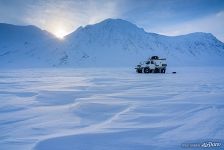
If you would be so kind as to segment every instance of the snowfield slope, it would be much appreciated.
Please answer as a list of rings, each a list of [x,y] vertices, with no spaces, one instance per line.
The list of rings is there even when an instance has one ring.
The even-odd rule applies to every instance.
[[[0,29],[1,33],[0,38],[0,67],[47,67],[51,66],[58,67],[113,67],[122,66],[131,67],[153,55],[158,55],[167,58],[169,65],[202,66],[202,65],[211,66],[223,66],[224,60],[224,44],[218,40],[210,33],[194,33],[186,35],[176,36],[171,37],[147,32],[133,24],[127,21],[119,19],[108,19],[99,23],[78,28],[77,30],[67,36],[62,40],[58,40],[54,38],[48,33],[33,26],[19,27],[10,25],[0,24]],[[17,38],[20,34],[22,38]]]

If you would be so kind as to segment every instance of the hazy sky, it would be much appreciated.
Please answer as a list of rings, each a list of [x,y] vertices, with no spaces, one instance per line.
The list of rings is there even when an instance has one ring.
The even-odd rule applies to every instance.
[[[221,40],[224,41],[224,0],[0,0],[0,22],[22,25],[32,24],[49,31],[59,36],[62,36],[73,31],[78,27],[88,24],[93,24],[108,18],[121,18],[132,22],[145,29],[146,31],[151,32],[159,33],[167,35],[177,35],[195,32],[209,32],[213,34]]]

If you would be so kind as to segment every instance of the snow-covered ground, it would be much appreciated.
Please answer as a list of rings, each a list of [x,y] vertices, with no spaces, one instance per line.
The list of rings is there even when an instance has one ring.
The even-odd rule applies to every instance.
[[[27,150],[31,149],[40,150],[134,150],[165,149],[182,149],[181,144],[184,143],[222,142],[221,148],[224,144],[224,68],[196,68],[174,68],[169,70],[167,74],[136,74],[133,69],[114,68],[88,69],[46,69],[0,70],[0,150]],[[177,74],[171,74],[170,71],[177,71]]]

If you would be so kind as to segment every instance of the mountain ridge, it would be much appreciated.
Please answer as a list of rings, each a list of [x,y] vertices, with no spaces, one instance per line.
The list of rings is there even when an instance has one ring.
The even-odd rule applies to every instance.
[[[52,35],[40,29],[36,30],[41,33],[35,34],[36,37],[29,38],[33,42],[27,41],[25,42],[33,44],[31,45],[19,42],[23,46],[4,48],[4,40],[9,42],[10,45],[14,45],[15,41],[4,39],[0,36],[0,66],[5,67],[53,67],[90,67],[133,66],[137,63],[146,59],[151,55],[158,55],[167,58],[169,64],[174,66],[179,65],[193,66],[196,65],[223,65],[224,51],[224,43],[218,40],[215,36],[210,33],[197,32],[178,36],[167,36],[148,32],[134,24],[122,19],[107,19],[96,24],[80,27],[76,30],[68,35],[61,41],[52,37]],[[25,29],[29,28],[33,32],[37,28],[32,26],[26,26]],[[22,64],[20,59],[16,58],[22,58],[23,62]],[[0,32],[1,30],[1,23],[0,25]],[[24,49],[24,44],[26,45]]]

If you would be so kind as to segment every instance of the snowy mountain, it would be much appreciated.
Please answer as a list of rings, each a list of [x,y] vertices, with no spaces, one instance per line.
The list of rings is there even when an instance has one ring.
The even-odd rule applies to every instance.
[[[223,63],[224,53],[224,44],[216,39],[212,34],[206,33],[194,33],[186,35],[171,37],[160,35],[153,33],[147,33],[142,29],[131,23],[120,19],[109,19],[94,25],[90,25],[85,27],[81,27],[76,31],[67,36],[66,38],[70,44],[68,53],[70,57],[75,51],[79,58],[83,58],[78,60],[80,61],[75,63],[74,57],[68,62],[74,62],[73,65],[79,63],[82,65],[94,64],[101,67],[102,63],[111,66],[115,65],[119,66],[126,65],[124,66],[134,65],[138,62],[146,59],[152,55],[158,55],[162,57],[168,58],[168,63],[175,65],[181,64],[188,65],[213,65]]]
[[[19,26],[1,23],[0,26],[0,67],[30,67],[49,66],[53,66],[51,65],[58,61],[54,59],[58,57],[52,58],[50,57],[53,55],[58,56],[58,54],[63,55],[58,52],[57,51],[57,47],[61,44],[60,41],[51,34],[34,26]]]
[[[77,30],[65,37],[63,41],[57,40],[50,34],[33,26],[21,27],[3,24],[0,24],[0,66],[6,67],[8,66],[21,67],[44,66],[78,67],[119,66],[127,66],[131,67],[135,65],[140,61],[147,59],[150,55],[156,55],[167,58],[168,64],[171,65],[199,66],[204,65],[217,65],[222,66],[224,62],[224,44],[218,40],[210,33],[194,33],[186,35],[176,36],[166,36],[147,32],[133,24],[127,21],[119,19],[108,19],[99,23],[78,28]]]

